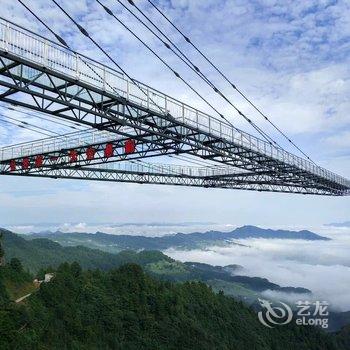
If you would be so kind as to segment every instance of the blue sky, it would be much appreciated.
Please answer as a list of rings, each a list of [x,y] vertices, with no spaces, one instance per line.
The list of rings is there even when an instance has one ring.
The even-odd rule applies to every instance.
[[[350,49],[350,5],[348,1],[276,1],[272,0],[258,1],[179,0],[167,1],[155,1],[216,63],[250,97],[319,164],[344,176],[350,177],[350,69],[349,65]],[[19,224],[27,222],[73,222],[168,221],[209,221],[242,224],[281,225],[311,225],[350,219],[350,198],[333,198],[309,196],[153,186],[140,185],[0,177],[0,225]],[[105,47],[131,76],[205,111],[207,107],[167,70],[94,1],[72,1],[60,0],[61,4]],[[239,128],[252,132],[248,125],[227,105],[222,102],[158,42],[141,28],[115,0],[104,0],[105,4],[124,20],[196,87]],[[50,1],[24,1],[47,21],[53,29],[62,35],[72,48],[103,62],[108,62],[67,20]],[[202,69],[247,114],[260,126],[283,144],[283,140],[232,90],[183,41],[151,8],[145,0],[136,1]],[[44,35],[46,31],[16,1],[2,0],[2,16]],[[40,137],[27,131],[0,124],[0,145],[14,143]],[[11,115],[8,110],[2,109],[0,113]],[[56,127],[59,132],[70,131]],[[17,117],[23,120],[24,116],[18,113]],[[43,122],[42,127],[50,127]]]

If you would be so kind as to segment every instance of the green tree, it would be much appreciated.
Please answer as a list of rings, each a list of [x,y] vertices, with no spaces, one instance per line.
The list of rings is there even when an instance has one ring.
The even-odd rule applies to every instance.
[[[65,263],[59,266],[52,281],[41,285],[39,290],[31,295],[23,306],[10,303],[0,311],[0,349],[83,349],[148,350],[207,349],[226,350],[230,349],[279,350],[346,350],[347,333],[338,338],[311,327],[301,327],[291,324],[279,328],[269,329],[260,324],[254,311],[224,294],[216,294],[202,282],[171,283],[154,279],[145,273],[139,265],[127,264],[119,268],[107,272],[97,271],[82,271],[77,263]]]
[[[22,264],[20,260],[16,258],[12,258],[10,261],[10,266],[14,271],[19,273],[23,271],[23,269]]]
[[[82,269],[78,262],[73,262],[71,266],[71,270],[74,277],[76,277],[80,276],[80,275],[82,271]]]
[[[5,263],[4,254],[4,250],[2,244],[3,233],[1,231],[0,236],[0,266],[3,266]]]

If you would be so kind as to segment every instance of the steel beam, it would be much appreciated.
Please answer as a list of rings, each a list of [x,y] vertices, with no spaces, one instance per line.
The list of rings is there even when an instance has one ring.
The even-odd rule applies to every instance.
[[[110,141],[113,145],[114,155],[108,159],[102,155],[107,141],[97,143],[91,142],[84,145],[67,144],[66,146],[29,154],[15,154],[10,157],[1,157],[1,173],[34,176],[34,172],[39,173],[73,169],[83,169],[103,162],[117,162],[132,159],[184,153],[236,169],[239,168],[245,179],[224,176],[208,178],[203,186],[208,187],[211,183],[222,186],[247,186],[254,190],[260,190],[258,186],[269,186],[264,182],[269,181],[270,186],[268,190],[285,191],[304,193],[322,192],[322,194],[347,194],[350,187],[350,181],[290,153],[233,127],[225,122],[214,118],[143,84],[131,82],[120,73],[34,34],[7,21],[0,20],[0,85],[8,90],[0,97],[2,101],[46,113],[116,135],[114,140]],[[38,154],[43,156],[42,169],[35,169],[31,166],[26,169],[9,170],[9,162],[21,163],[24,157],[29,157],[31,165]],[[134,139],[137,143],[136,153],[131,155],[123,153],[123,143],[127,139]],[[73,147],[79,154],[79,158],[75,164],[70,164],[67,153]],[[96,147],[96,156],[93,160],[84,158],[86,147]],[[248,181],[250,177],[245,174],[250,173],[254,180]]]

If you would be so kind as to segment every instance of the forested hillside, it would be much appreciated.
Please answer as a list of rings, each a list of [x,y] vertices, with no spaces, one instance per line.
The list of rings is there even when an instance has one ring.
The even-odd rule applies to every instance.
[[[270,330],[259,323],[256,313],[240,302],[223,294],[219,289],[250,288],[258,290],[264,285],[281,288],[264,279],[249,278],[237,284],[229,272],[242,268],[236,265],[224,267],[195,263],[180,263],[157,251],[123,252],[116,255],[101,252],[82,247],[63,247],[49,240],[27,241],[10,232],[4,232],[6,266],[0,266],[0,349],[187,349],[259,349],[343,350],[348,349],[349,336],[346,327],[337,335],[327,334],[315,328],[308,328],[289,325]],[[32,283],[33,276],[24,270],[16,255],[24,258],[29,266],[41,266],[46,262],[53,266],[65,258],[72,262],[75,257],[84,264],[84,269],[76,262],[59,264],[52,282],[41,284],[40,289]],[[17,297],[32,293],[25,301],[18,304],[13,302]],[[136,262],[144,267],[146,274],[139,265],[129,263],[116,269],[110,265],[118,266],[130,262]],[[213,291],[207,286],[214,281],[215,287]],[[96,270],[97,266],[106,270]]]
[[[299,327],[291,325],[269,330],[260,324],[255,313],[241,303],[220,293],[216,294],[201,282],[172,283],[153,279],[144,273],[138,265],[130,264],[107,272],[95,271],[84,272],[77,263],[69,264],[65,263],[59,267],[52,282],[41,285],[40,289],[27,299],[25,306],[11,305],[5,295],[1,297],[0,349],[151,349],[211,349],[300,350],[345,350],[346,348],[336,343],[336,337],[322,333],[314,328]],[[5,289],[0,288],[3,295]]]
[[[299,293],[307,293],[311,291],[303,288],[281,287],[263,278],[234,275],[233,277],[234,266],[222,267],[192,262],[182,263],[174,260],[159,251],[150,251],[146,250],[138,252],[128,250],[113,254],[81,246],[75,247],[63,247],[59,244],[47,239],[34,239],[28,241],[12,232],[3,230],[3,243],[6,254],[5,258],[9,260],[13,258],[19,258],[23,264],[24,268],[35,274],[40,270],[50,267],[55,268],[64,262],[77,262],[81,265],[83,269],[97,269],[108,270],[127,263],[136,263],[140,265],[150,274],[159,278],[174,281],[200,280],[212,285],[217,285],[217,281],[225,281],[229,283],[224,290],[237,297],[241,296],[246,297],[250,290],[260,292],[268,289],[272,290]],[[249,291],[240,288],[236,294],[237,283]],[[243,296],[241,292],[247,292]],[[256,299],[255,295],[251,303]]]
[[[3,248],[5,252],[5,259],[9,260],[15,257],[20,259],[24,267],[33,273],[50,266],[54,268],[64,262],[77,262],[85,269],[99,269],[106,270],[130,262],[134,262],[143,265],[147,263],[162,260],[172,260],[160,252],[145,251],[138,254],[133,251],[124,251],[118,254],[112,254],[95,249],[91,249],[82,246],[72,247],[63,247],[57,243],[45,238],[41,238],[28,241],[12,232],[0,228],[0,233],[2,233]]]

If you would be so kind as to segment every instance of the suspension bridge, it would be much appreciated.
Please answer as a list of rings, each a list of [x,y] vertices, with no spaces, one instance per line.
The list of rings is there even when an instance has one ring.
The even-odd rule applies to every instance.
[[[215,86],[211,83],[197,66],[193,66],[218,94],[234,107],[238,113],[252,124],[261,135],[256,136],[238,129],[221,114],[217,118],[207,111],[203,112],[134,79],[121,69],[114,69],[74,51],[55,33],[58,42],[43,37],[5,19],[0,18],[0,101],[3,108],[28,116],[35,115],[39,118],[49,119],[58,125],[70,126],[74,131],[64,134],[49,136],[41,139],[0,148],[0,175],[40,177],[59,179],[75,179],[201,187],[341,196],[350,194],[350,181],[317,165],[288,138],[289,142],[302,152],[303,156],[298,156],[282,148],[246,116]],[[6,122],[22,127],[38,131],[38,126],[25,121],[18,121],[13,117]],[[83,27],[69,17],[84,35],[98,45]],[[98,1],[107,13],[119,20],[111,10]],[[188,64],[192,64],[186,56],[182,55]],[[177,78],[184,79],[173,69]],[[270,119],[258,110],[271,124]],[[114,62],[108,53],[98,46]],[[65,14],[70,15],[60,7]]]

